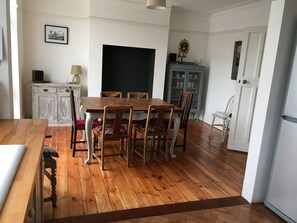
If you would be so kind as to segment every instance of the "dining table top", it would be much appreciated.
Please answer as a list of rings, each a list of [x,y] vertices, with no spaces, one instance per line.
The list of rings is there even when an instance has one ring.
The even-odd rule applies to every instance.
[[[81,97],[80,99],[81,107],[84,112],[101,112],[103,111],[105,106],[132,106],[134,111],[147,111],[150,104],[151,105],[169,105],[171,104],[167,102],[158,98],[121,98],[99,97]],[[182,112],[182,108],[178,107],[179,106],[174,106],[174,111],[178,112]]]

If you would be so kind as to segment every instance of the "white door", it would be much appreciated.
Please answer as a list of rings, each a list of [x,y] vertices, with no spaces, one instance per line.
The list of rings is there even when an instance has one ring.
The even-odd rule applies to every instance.
[[[255,102],[256,98],[263,53],[265,41],[266,33],[266,27],[259,27],[255,28],[245,28],[244,35],[242,45],[241,55],[239,67],[233,108],[229,135],[228,144],[227,148],[229,149],[241,151],[248,152],[249,143],[251,126],[253,115]]]

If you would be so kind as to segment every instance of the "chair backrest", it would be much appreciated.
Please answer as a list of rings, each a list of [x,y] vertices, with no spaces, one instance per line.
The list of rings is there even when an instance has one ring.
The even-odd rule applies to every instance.
[[[128,92],[127,95],[128,98],[148,98],[148,93],[144,92]]]
[[[122,92],[116,91],[102,91],[100,94],[101,97],[107,97],[118,98],[122,98]]]
[[[226,106],[225,111],[226,113],[230,113],[231,114],[233,109],[234,97],[233,95],[228,101],[227,105]]]
[[[76,121],[77,119],[76,114],[76,110],[75,101],[73,89],[70,88],[70,104],[71,110],[72,124],[75,125],[76,125]]]
[[[147,119],[145,129],[145,137],[152,135],[157,136],[165,135],[167,134],[169,129],[171,129],[172,121],[173,117],[174,107],[173,105],[150,105],[148,109]],[[168,119],[168,114],[169,116],[169,121],[164,121]]]
[[[116,138],[120,139],[121,138],[126,138],[131,136],[132,127],[132,123],[133,107],[131,106],[106,106],[104,107],[103,120],[102,131],[103,135],[103,139],[107,138],[111,138],[115,139]],[[127,114],[128,116],[128,126],[126,130],[127,131],[123,131],[123,126],[127,124]],[[107,133],[107,129],[112,131],[108,132]]]
[[[192,101],[193,95],[192,93],[188,92],[181,92],[180,97],[180,98],[178,106],[183,109],[181,116],[180,127],[183,128],[187,126],[189,116],[191,108]]]

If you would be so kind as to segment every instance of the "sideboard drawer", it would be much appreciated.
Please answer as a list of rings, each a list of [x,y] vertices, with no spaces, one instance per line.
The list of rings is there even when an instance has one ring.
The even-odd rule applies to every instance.
[[[33,93],[57,93],[57,89],[53,87],[54,88],[48,87],[34,87],[33,89]]]
[[[70,94],[70,90],[69,87],[63,87],[61,88],[57,88],[57,93],[60,94]]]

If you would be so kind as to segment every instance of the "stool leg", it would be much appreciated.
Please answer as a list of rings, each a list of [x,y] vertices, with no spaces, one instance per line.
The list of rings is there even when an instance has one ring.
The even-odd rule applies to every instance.
[[[51,173],[52,171],[51,178],[51,182],[52,192],[51,196],[52,200],[52,206],[55,207],[56,207],[57,196],[56,191],[56,162],[55,159],[51,167]]]

